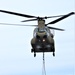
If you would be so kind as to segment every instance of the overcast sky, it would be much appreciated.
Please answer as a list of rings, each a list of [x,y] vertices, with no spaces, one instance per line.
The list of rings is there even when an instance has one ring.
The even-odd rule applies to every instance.
[[[36,58],[34,58],[34,54],[32,53],[31,52],[31,46],[30,42],[33,36],[33,31],[35,27],[11,26],[0,25],[0,75],[42,75],[42,53],[38,53],[36,56]],[[74,32],[75,28],[75,24],[74,19],[75,21],[75,16],[73,15],[53,25],[52,26],[65,29],[65,31],[63,32],[59,31],[55,31],[55,38],[54,36],[55,41],[55,45],[56,53],[55,51],[56,56],[54,57],[53,58],[52,53],[45,53],[46,69],[46,74],[49,75],[74,75],[74,67],[75,63],[74,58],[75,42],[74,44],[75,39]],[[74,0],[0,0],[0,10],[5,10],[18,12],[27,14],[37,16],[45,16],[62,15],[67,14],[73,11],[75,11],[75,4]],[[11,23],[22,24],[26,24],[26,25],[30,24],[33,25],[38,23],[36,22],[21,23],[21,21],[26,19],[26,18],[3,13],[0,12],[0,23]],[[47,23],[51,21],[55,19],[49,19],[45,21]]]

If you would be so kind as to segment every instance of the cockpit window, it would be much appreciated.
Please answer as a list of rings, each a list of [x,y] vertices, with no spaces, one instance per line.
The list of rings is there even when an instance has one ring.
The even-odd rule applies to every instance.
[[[40,28],[35,28],[34,31],[33,37],[36,37],[36,33],[38,32],[43,33],[41,32],[46,32],[46,35],[49,36],[50,35],[50,31],[49,28],[45,27],[46,28],[42,28],[38,29]]]

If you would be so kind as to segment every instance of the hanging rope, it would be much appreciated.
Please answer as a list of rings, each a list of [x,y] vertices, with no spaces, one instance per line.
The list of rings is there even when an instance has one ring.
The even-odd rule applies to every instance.
[[[45,64],[44,52],[43,53],[43,66],[42,71],[42,75],[46,75]]]

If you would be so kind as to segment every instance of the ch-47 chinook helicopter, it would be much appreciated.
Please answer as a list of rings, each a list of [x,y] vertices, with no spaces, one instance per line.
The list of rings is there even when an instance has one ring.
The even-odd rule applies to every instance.
[[[75,14],[75,12],[71,12],[65,15],[52,16],[48,17],[38,17],[24,14],[13,12],[4,10],[0,10],[0,12],[6,13],[10,14],[24,17],[29,18],[31,19],[22,21],[23,22],[36,21],[38,21],[38,25],[30,25],[32,26],[36,26],[35,30],[34,28],[34,34],[33,32],[34,35],[31,41],[31,43],[32,47],[31,52],[34,52],[34,58],[36,55],[36,53],[40,52],[44,52],[42,53],[47,52],[53,52],[53,56],[55,56],[55,52],[54,39],[53,40],[54,35],[52,34],[50,30],[52,29],[57,30],[64,31],[64,29],[57,28],[48,26],[50,24],[54,24],[74,14]],[[45,23],[45,19],[51,18],[55,18],[53,17],[59,17],[59,18],[46,24]],[[1,24],[6,24],[4,23],[0,23]],[[27,26],[26,24],[25,26]]]

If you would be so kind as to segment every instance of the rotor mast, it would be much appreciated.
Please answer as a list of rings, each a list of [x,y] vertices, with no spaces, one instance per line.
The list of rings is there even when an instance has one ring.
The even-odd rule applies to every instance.
[[[38,20],[38,28],[42,29],[43,28],[45,27],[45,20],[41,18],[39,19]]]

